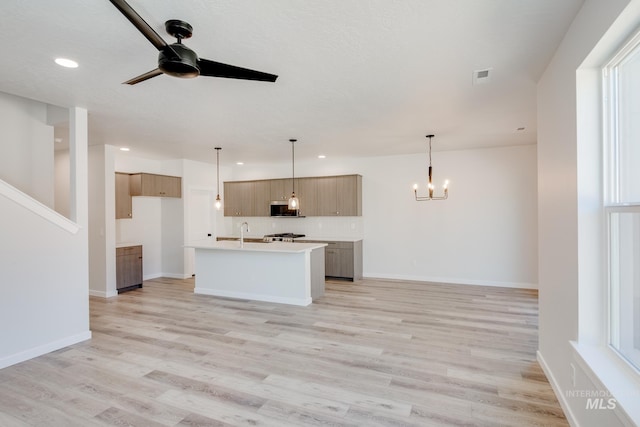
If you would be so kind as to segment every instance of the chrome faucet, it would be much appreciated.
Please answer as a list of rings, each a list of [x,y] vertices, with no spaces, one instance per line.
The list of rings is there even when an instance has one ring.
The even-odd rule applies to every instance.
[[[240,241],[240,247],[243,248],[244,246],[244,227],[246,224],[246,230],[248,234],[249,230],[249,226],[247,222],[243,222],[241,225],[240,230],[241,234]]]

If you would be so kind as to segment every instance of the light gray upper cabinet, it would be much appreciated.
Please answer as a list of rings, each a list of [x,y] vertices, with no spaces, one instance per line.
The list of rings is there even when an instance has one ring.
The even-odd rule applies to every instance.
[[[300,178],[296,180],[296,195],[298,196],[300,205],[300,210],[299,214],[302,216],[319,216],[317,206],[317,199],[318,191],[317,178]]]
[[[317,184],[317,216],[335,216],[339,215],[337,204],[337,190],[336,177],[320,177],[316,178]]]
[[[300,201],[300,216],[362,216],[362,177],[358,175],[345,175],[343,176],[315,177],[295,178],[295,192]],[[224,216],[269,216],[269,202],[274,201],[288,201],[292,191],[292,178],[250,181],[229,181],[224,183]]]
[[[362,216],[362,176],[358,175],[348,175],[344,176],[336,176],[336,194],[337,198],[336,202],[337,212],[338,216]]]
[[[146,173],[138,173],[134,174],[130,174],[130,190],[132,196],[172,197],[181,198],[181,178],[173,176],[161,175]]]
[[[255,185],[254,181],[238,181],[236,182],[224,182],[224,194],[225,198],[224,203],[224,216],[235,216],[239,217],[246,216],[254,216],[255,192]]]
[[[271,189],[270,180],[261,180],[254,182],[254,211],[252,216],[265,217],[270,215]]]
[[[272,180],[268,180],[270,184],[270,196],[272,201],[280,200],[280,201],[289,199],[291,195],[292,189],[292,179],[274,179]]]
[[[132,218],[132,197],[130,191],[130,179],[128,173],[121,173],[115,172],[115,192],[116,196],[115,201],[116,219],[123,219]]]
[[[181,186],[182,182],[181,177],[144,173],[137,173],[131,174],[127,173],[115,172],[116,219],[132,218],[132,196],[168,197],[181,198]]]
[[[362,216],[362,177],[359,175],[345,175],[341,176],[322,177],[316,178],[317,182],[317,210],[319,216]]]

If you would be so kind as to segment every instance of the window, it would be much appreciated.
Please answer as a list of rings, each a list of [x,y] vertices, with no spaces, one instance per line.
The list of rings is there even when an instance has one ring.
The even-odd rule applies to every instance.
[[[604,69],[605,119],[605,198],[605,211],[608,224],[609,284],[609,344],[625,359],[640,370],[640,33],[622,48]]]

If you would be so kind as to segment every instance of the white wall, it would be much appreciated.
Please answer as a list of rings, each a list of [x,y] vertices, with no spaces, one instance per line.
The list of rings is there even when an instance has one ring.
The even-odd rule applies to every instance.
[[[117,295],[115,268],[115,197],[111,197],[115,194],[114,161],[114,147],[109,145],[98,145],[89,147],[88,155],[89,175],[89,286],[91,296],[109,297]]]
[[[212,238],[218,234],[218,222],[222,228],[224,222],[223,211],[217,211],[213,205],[217,191],[217,185],[216,166],[209,163],[183,160],[183,176],[184,226],[183,233],[184,243],[194,240],[206,238],[206,234],[211,234]],[[195,257],[193,249],[184,249],[184,277],[188,277],[195,273],[194,265]],[[220,182],[220,189],[222,197],[222,182]],[[208,229],[204,229],[205,225],[208,225]],[[205,202],[207,206],[202,206]]]
[[[535,288],[537,284],[537,231],[536,146],[514,147],[442,152],[433,152],[434,180],[438,187],[447,177],[450,181],[450,198],[445,201],[415,202],[411,185],[420,182],[424,191],[427,176],[426,154],[401,156],[296,162],[296,176],[338,175],[355,173],[363,175],[363,218],[336,218],[272,219],[248,218],[225,221],[220,234],[238,235],[238,221],[245,220],[254,225],[251,234],[259,234],[264,230],[301,232],[314,237],[327,237],[337,232],[363,237],[364,275],[370,277]],[[284,163],[279,166],[246,165],[231,172],[232,180],[288,177],[291,165]]]
[[[136,157],[128,153],[115,153],[115,171],[131,173],[142,172],[182,176],[182,198],[133,197],[133,216],[129,219],[120,219],[115,221],[115,242],[135,243],[143,245],[143,272],[145,280],[162,276],[166,277],[185,278],[191,275],[190,263],[191,257],[189,250],[183,248],[188,236],[188,224],[184,219],[189,217],[189,196],[191,189],[215,190],[215,167],[210,164],[182,159],[162,161]],[[215,217],[212,217],[212,223],[215,227]],[[211,215],[219,215],[213,211]]]
[[[78,220],[75,224],[1,180],[0,185],[0,211],[2,215],[0,232],[0,368],[14,364],[89,338],[88,282],[87,205],[86,168],[87,163],[86,110],[72,109],[74,155],[70,167],[79,180],[73,184],[73,207],[70,215]],[[33,119],[30,109],[22,110],[25,103],[35,105],[32,101],[3,97],[5,110],[14,107],[12,120],[25,124],[20,131],[14,130],[11,138],[2,142],[2,160],[10,163],[14,154],[19,157],[24,153],[30,158],[48,158],[52,161],[47,169],[53,172],[53,159],[48,132],[42,132],[42,123]],[[11,148],[15,144],[28,146],[32,143],[29,150]],[[53,176],[52,172],[48,179],[52,190]],[[47,151],[41,157],[37,150]]]
[[[140,197],[133,197],[132,204],[132,218],[114,220],[116,224],[115,232],[116,243],[131,243],[143,245],[143,274],[145,280],[162,276],[162,225],[161,221],[162,215],[162,199],[155,197]],[[162,174],[162,166],[160,161],[145,159],[126,154],[116,153],[115,158],[115,171],[129,173],[142,172]]]
[[[54,153],[54,172],[55,176],[54,181],[54,209],[62,215],[68,218],[70,215],[70,162],[68,150],[56,150]]]
[[[569,390],[592,391],[602,389],[586,364],[578,362],[570,344],[581,336],[587,337],[603,329],[602,314],[607,297],[602,292],[602,280],[597,267],[604,262],[604,257],[594,258],[594,247],[602,230],[599,222],[594,220],[594,204],[600,203],[602,191],[599,185],[601,178],[600,147],[601,135],[599,105],[581,105],[587,99],[598,103],[600,89],[597,69],[594,74],[577,70],[627,4],[639,2],[624,0],[587,0],[577,16],[540,81],[538,88],[538,117],[539,295],[539,359],[570,420],[576,425],[615,426],[625,424],[614,411],[586,409],[586,398],[569,398]],[[599,319],[602,324],[590,325],[591,331],[580,331],[581,317]],[[590,82],[589,94],[577,92],[578,76],[582,83]],[[595,307],[583,306],[579,301],[598,300]],[[636,16],[627,31],[637,26],[640,16]],[[598,281],[596,288],[587,286],[589,281]],[[576,368],[575,381],[572,377],[572,364]]]
[[[42,103],[0,92],[0,122],[3,135],[0,147],[0,178],[49,207],[54,207],[54,174],[53,149],[54,139],[52,126],[47,125],[47,105]]]
[[[185,183],[183,178],[182,183],[182,198],[163,198],[161,204],[162,250],[162,266],[163,276],[177,278],[181,279],[186,277],[185,270],[185,258],[186,250],[183,246],[185,243],[184,231],[185,227]],[[183,176],[183,164],[184,160],[163,161],[163,173],[173,176]]]

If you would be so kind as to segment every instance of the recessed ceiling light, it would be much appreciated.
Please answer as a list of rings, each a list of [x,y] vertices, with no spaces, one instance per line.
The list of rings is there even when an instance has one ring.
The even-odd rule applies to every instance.
[[[320,159],[324,159],[327,157],[324,155],[318,155],[318,158]]]
[[[237,162],[236,165],[237,165],[241,166],[245,164],[242,162]]]
[[[121,146],[120,151],[124,151],[126,152],[130,151],[130,148],[126,147],[122,147]]]
[[[57,64],[63,67],[70,68],[76,68],[78,67],[78,63],[72,60],[65,58],[56,58],[55,60],[56,64]]]
[[[55,143],[59,143],[63,141],[62,138],[54,138],[54,141]]]

